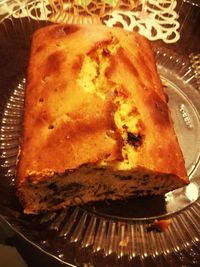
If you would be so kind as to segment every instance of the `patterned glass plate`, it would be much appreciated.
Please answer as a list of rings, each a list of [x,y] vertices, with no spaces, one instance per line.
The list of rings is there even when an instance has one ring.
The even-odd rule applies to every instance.
[[[0,26],[0,93],[1,97],[0,108],[0,202],[1,220],[6,222],[27,241],[41,249],[45,253],[70,266],[133,266],[133,262],[139,266],[183,266],[189,263],[197,267],[200,260],[200,202],[199,198],[200,192],[200,98],[199,67],[200,59],[195,47],[184,48],[184,53],[178,53],[178,39],[184,35],[184,29],[179,24],[177,13],[186,8],[191,10],[196,7],[183,2],[176,7],[176,1],[166,1],[165,5],[160,5],[162,15],[164,8],[172,11],[174,22],[171,33],[162,30],[164,34],[150,36],[157,40],[153,44],[156,54],[157,66],[167,94],[169,98],[169,106],[178,138],[183,152],[190,181],[188,186],[169,193],[162,197],[150,197],[120,201],[111,201],[92,204],[34,216],[24,215],[15,194],[15,176],[19,142],[21,135],[26,70],[30,45],[30,37],[34,30],[52,22],[60,21],[73,22],[69,7],[70,1],[25,1],[25,5],[17,8],[15,1],[10,1],[10,5],[5,5],[6,1],[2,1],[3,6],[11,8],[13,14],[0,14],[1,21]],[[142,31],[146,14],[158,10],[158,6],[153,6],[155,1],[151,0],[144,6],[137,1],[137,5],[130,8],[126,1],[121,1],[124,5],[111,10],[108,4],[112,1],[105,1],[107,5],[102,14],[103,5],[91,11],[90,1],[77,1],[79,5],[73,6],[73,13],[83,12],[74,18],[74,23],[103,23],[109,26],[129,26],[129,30],[137,29]],[[155,225],[162,222],[169,224],[165,231],[160,231]],[[135,26],[133,18],[138,18],[142,14],[141,20]],[[152,27],[148,33],[143,30],[143,34],[152,34]],[[79,4],[83,2],[87,3],[87,7]],[[84,20],[86,10],[89,14]],[[173,50],[170,43],[174,43]]]

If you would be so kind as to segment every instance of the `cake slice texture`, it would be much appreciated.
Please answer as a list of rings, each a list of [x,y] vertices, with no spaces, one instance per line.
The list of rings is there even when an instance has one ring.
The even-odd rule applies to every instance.
[[[153,51],[148,40],[137,33],[129,32],[119,28],[111,28],[101,25],[91,25],[55,24],[37,30],[33,35],[28,69],[23,124],[23,133],[18,165],[17,180],[17,187],[18,195],[26,213],[38,213],[43,211],[60,209],[67,206],[76,205],[98,200],[127,198],[131,196],[160,195],[188,184],[188,179],[183,157],[175,134],[166,99],[156,67]]]

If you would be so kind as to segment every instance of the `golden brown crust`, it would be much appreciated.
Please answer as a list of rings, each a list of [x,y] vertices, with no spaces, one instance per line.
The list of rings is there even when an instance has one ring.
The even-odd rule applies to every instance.
[[[105,158],[118,159],[121,157],[120,146],[120,140],[109,136],[106,132],[115,131],[115,126],[113,116],[114,108],[111,97],[104,101],[99,97],[83,91],[77,86],[76,82],[84,55],[97,47],[102,43],[111,40],[111,36],[107,30],[102,31],[99,35],[92,34],[94,27],[90,35],[87,31],[87,27],[81,27],[74,25],[55,25],[39,31],[34,35],[32,44],[30,62],[28,72],[25,106],[24,125],[24,138],[22,144],[21,162],[19,169],[20,183],[25,179],[27,170],[41,171],[44,169],[51,169],[57,172],[63,172],[67,169],[74,169],[85,163],[91,162],[97,162]],[[82,46],[76,39],[83,38],[84,31],[87,35],[87,39]],[[75,38],[69,41],[72,34],[76,34]],[[59,123],[59,127],[52,125]],[[90,105],[90,103],[95,103],[95,105]]]
[[[118,28],[110,28],[100,25],[51,25],[37,31],[33,36],[27,81],[22,145],[18,173],[18,187],[20,188],[31,178],[34,172],[35,181],[44,180],[56,173],[63,173],[68,170],[77,169],[86,164],[98,165],[99,162],[105,161],[113,167],[112,162],[123,161],[123,152],[124,138],[114,115],[119,108],[117,97],[131,102],[132,108],[128,115],[138,116],[137,128],[140,134],[128,133],[128,137],[135,138],[134,141],[127,140],[132,145],[133,153],[129,157],[133,169],[138,167],[155,172],[172,176],[177,186],[182,186],[188,183],[188,179],[182,154],[172,124],[161,82],[157,72],[153,53],[149,42],[139,34],[128,32]],[[89,92],[84,82],[80,85],[80,77],[82,70],[87,64],[88,57],[98,73],[90,80],[98,85],[101,81],[100,92],[96,87]],[[108,66],[101,65],[101,69],[96,67],[101,60],[101,55]],[[101,79],[103,69],[106,81],[97,80],[97,74]],[[127,130],[128,126],[124,124],[123,129]]]

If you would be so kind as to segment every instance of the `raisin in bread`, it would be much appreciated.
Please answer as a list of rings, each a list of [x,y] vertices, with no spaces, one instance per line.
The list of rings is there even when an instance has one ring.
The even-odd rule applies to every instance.
[[[148,40],[137,33],[129,32],[119,28],[111,28],[101,25],[65,25],[59,24],[45,27],[35,32],[32,41],[25,97],[25,107],[23,123],[23,134],[18,165],[17,182],[18,195],[23,205],[25,213],[36,213],[49,210],[54,210],[67,206],[108,199],[114,199],[127,198],[131,196],[160,195],[188,184],[188,180],[183,157],[173,127],[161,82],[157,71],[153,52]]]

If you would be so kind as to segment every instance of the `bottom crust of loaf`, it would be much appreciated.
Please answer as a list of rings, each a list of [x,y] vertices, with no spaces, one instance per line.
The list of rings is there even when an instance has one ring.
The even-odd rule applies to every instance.
[[[61,174],[55,173],[49,169],[42,173],[33,173],[29,174],[28,182],[19,187],[18,193],[24,207],[24,212],[28,214],[38,213],[50,210],[57,210],[68,206],[81,205],[93,201],[101,201],[107,199],[114,200],[126,198],[135,196],[136,197],[148,195],[162,195],[169,191],[183,186],[183,182],[174,175],[169,174],[155,173],[146,169],[138,168],[134,170],[126,171],[113,170],[104,167],[90,166],[83,166],[78,169],[71,170]]]

